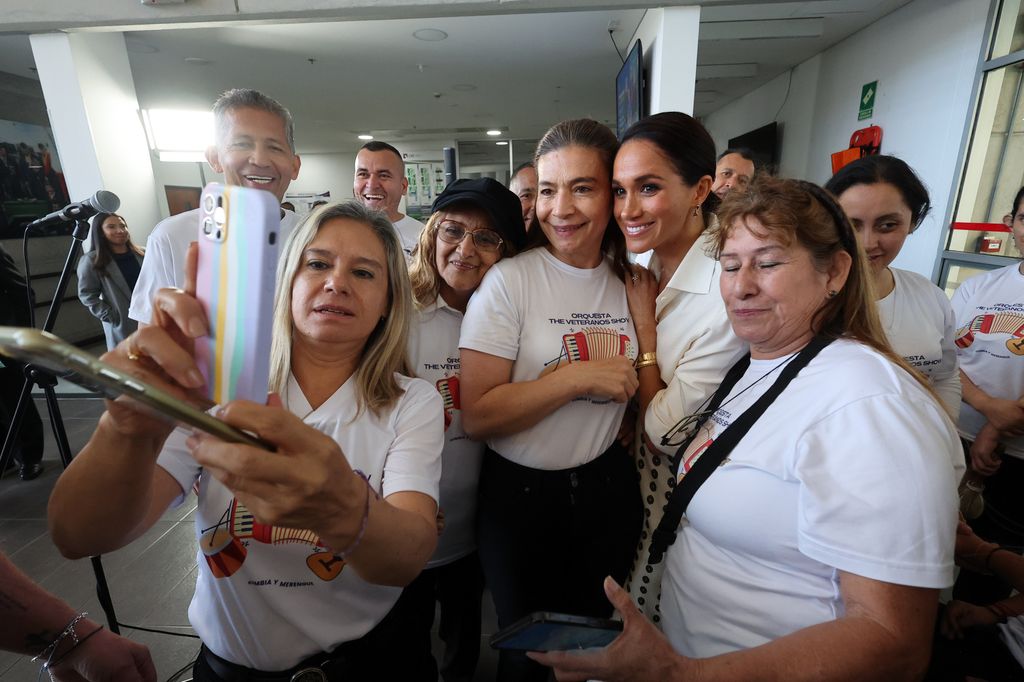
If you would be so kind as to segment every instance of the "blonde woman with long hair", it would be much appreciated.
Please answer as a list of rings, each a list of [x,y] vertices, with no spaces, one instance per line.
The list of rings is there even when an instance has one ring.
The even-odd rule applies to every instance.
[[[50,505],[51,534],[62,553],[71,558],[107,552],[130,543],[197,487],[196,524],[199,574],[189,618],[204,644],[194,670],[194,680],[288,679],[304,670],[319,669],[330,679],[389,677],[385,616],[433,552],[442,442],[441,400],[430,384],[403,376],[411,300],[403,252],[387,219],[354,203],[325,206],[309,216],[288,240],[279,266],[269,406],[237,400],[218,409],[220,418],[275,445],[272,453],[176,429],[121,402],[109,402],[94,435],[55,488]],[[103,359],[181,397],[189,397],[200,383],[191,352],[191,339],[205,332],[206,321],[194,296],[163,289],[154,300],[155,324],[137,331]]]

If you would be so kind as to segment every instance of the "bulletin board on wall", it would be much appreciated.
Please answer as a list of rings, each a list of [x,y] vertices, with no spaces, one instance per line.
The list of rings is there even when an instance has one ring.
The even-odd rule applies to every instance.
[[[405,173],[409,184],[406,197],[406,212],[416,218],[424,221],[430,215],[430,208],[434,200],[445,189],[444,163],[439,161],[437,162],[407,162]]]

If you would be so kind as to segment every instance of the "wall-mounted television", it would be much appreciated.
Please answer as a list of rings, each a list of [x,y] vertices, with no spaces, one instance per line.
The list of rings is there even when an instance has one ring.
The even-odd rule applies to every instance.
[[[765,170],[773,173],[777,171],[780,156],[779,141],[779,128],[776,121],[729,140],[728,148],[745,148],[752,153],[756,167],[759,172]]]
[[[621,68],[616,78],[616,113],[617,135],[621,139],[627,128],[642,118],[644,114],[644,94],[643,61],[641,41],[637,40],[627,55]]]

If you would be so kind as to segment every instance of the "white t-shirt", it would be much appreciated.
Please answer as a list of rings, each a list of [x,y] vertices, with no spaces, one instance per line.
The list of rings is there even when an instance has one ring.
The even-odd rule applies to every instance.
[[[747,345],[735,336],[719,288],[720,264],[709,256],[710,238],[706,232],[689,250],[656,300],[658,366],[666,388],[657,393],[645,412],[645,430],[652,444],[660,448],[661,439],[680,419],[693,413],[715,391],[729,369],[747,350]],[[655,255],[651,260],[651,268],[656,276],[660,276],[660,262]]]
[[[967,279],[959,286],[951,300],[957,327],[955,342],[960,368],[984,392],[994,397],[1016,400],[1024,396],[1024,278],[1016,264]],[[958,425],[961,435],[968,440],[973,440],[987,419],[979,412],[964,401],[961,408]],[[1002,439],[1007,454],[1024,459],[1024,436]]]
[[[154,229],[148,238],[146,253],[129,308],[129,318],[148,325],[152,320],[152,299],[159,289],[167,287],[185,287],[185,261],[189,245],[198,238],[200,208],[165,218]],[[285,210],[281,222],[280,243],[284,243],[300,219],[292,212]]]
[[[365,635],[386,615],[401,593],[401,588],[367,583],[324,548],[313,532],[257,524],[250,513],[208,472],[203,471],[191,456],[185,443],[188,433],[181,428],[172,433],[157,461],[188,492],[198,479],[199,500],[194,523],[199,544],[197,587],[189,609],[190,622],[206,646],[219,656],[240,665],[270,671],[290,668],[302,659]],[[356,409],[355,378],[351,378],[314,411],[292,376],[282,397],[287,408],[309,425],[335,439],[351,466],[367,475],[372,489],[384,497],[400,491],[417,491],[437,499],[443,438],[440,397],[428,382],[396,375],[404,394],[378,416],[367,410],[352,422]]]
[[[426,225],[406,214],[403,218],[393,224],[397,232],[407,259],[411,258],[413,249],[418,245],[421,231],[425,228]]]
[[[445,525],[434,554],[426,568],[431,568],[450,563],[467,555],[476,549],[476,522],[477,494],[484,444],[471,441],[462,429],[459,382],[460,360],[458,345],[463,313],[448,306],[439,295],[434,304],[416,313],[415,321],[410,330],[409,345],[410,362],[416,376],[431,383],[441,395],[444,405],[445,445],[442,454],[442,469],[439,504],[444,513]]]
[[[961,394],[959,371],[954,343],[955,321],[950,303],[944,292],[923,276],[913,272],[890,268],[895,284],[893,292],[877,302],[878,310],[885,333],[894,350],[929,379],[955,423],[960,410]]]
[[[563,263],[541,246],[497,263],[490,269],[470,301],[463,324],[459,346],[514,361],[511,382],[530,381],[584,357],[598,359],[621,355],[636,358],[636,339],[623,284],[605,259],[594,269],[579,269]],[[596,458],[611,445],[621,424],[626,405],[603,398],[581,396],[566,404],[531,427],[515,434],[489,439],[488,446],[512,462],[537,469],[558,470],[580,466]]]
[[[803,369],[695,494],[676,540],[667,552],[661,606],[665,631],[675,649],[684,655],[702,658],[760,645],[800,629],[833,620],[843,614],[838,570],[898,585],[941,588],[952,584],[954,540],[958,506],[957,485],[965,466],[955,429],[944,409],[908,374],[863,344],[841,340],[833,342]],[[752,362],[748,370],[694,440],[683,459],[686,471],[719,433],[775,383],[788,357]]]

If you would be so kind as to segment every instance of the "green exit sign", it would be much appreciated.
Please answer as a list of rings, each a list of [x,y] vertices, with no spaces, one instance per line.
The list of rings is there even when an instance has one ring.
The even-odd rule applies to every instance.
[[[868,119],[872,117],[875,103],[878,86],[877,80],[863,86],[860,97],[859,106],[858,121]]]

